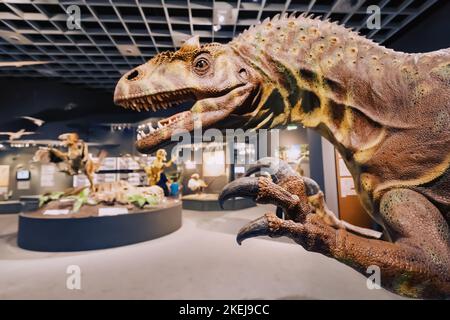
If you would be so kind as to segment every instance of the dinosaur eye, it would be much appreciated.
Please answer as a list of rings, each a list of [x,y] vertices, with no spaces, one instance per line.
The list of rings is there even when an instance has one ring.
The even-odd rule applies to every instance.
[[[202,58],[202,57],[198,59],[194,62],[194,67],[196,72],[201,73],[203,73],[207,71],[209,67],[209,62],[206,58]]]

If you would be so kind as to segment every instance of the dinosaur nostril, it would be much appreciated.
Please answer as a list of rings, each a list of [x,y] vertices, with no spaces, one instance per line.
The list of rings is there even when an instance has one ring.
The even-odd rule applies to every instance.
[[[139,71],[135,69],[136,70],[134,70],[127,76],[127,80],[131,81],[132,80],[133,80],[139,76]]]

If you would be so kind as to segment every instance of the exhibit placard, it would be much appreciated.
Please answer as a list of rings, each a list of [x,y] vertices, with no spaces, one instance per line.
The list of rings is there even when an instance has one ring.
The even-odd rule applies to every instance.
[[[70,213],[69,209],[48,209],[50,210],[46,210],[42,213],[45,215],[66,215]]]
[[[123,207],[117,207],[119,208],[113,207],[102,207],[104,208],[99,208],[98,212],[98,216],[112,216],[124,214],[128,214],[129,212],[127,208]]]
[[[104,158],[99,169],[99,170],[108,171],[113,171],[117,169],[117,158],[115,157],[107,157],[105,158]]]
[[[52,187],[55,185],[55,181],[54,177],[56,170],[55,166],[51,164],[45,164],[41,165],[41,172],[40,183],[41,187]]]

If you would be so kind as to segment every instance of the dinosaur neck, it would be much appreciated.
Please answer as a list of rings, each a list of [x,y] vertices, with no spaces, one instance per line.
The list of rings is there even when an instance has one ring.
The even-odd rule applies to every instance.
[[[408,55],[387,49],[337,24],[301,16],[297,18],[285,16],[281,18],[276,17],[246,31],[230,43],[231,47],[262,75],[264,79],[257,107],[251,118],[264,116],[263,127],[273,127],[291,122],[300,123],[305,126],[318,129],[327,137],[333,137],[333,143],[343,145],[347,148],[358,150],[361,144],[367,145],[378,139],[381,133],[382,119],[378,113],[378,106],[388,104],[386,96],[381,94],[384,90],[386,75],[399,68],[394,64],[401,65]],[[362,135],[364,140],[352,146],[352,131],[355,137],[360,133],[355,130],[371,128],[368,135]]]

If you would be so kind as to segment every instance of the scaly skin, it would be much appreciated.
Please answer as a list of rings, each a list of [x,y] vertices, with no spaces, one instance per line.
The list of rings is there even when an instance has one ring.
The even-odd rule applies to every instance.
[[[160,129],[140,134],[136,147],[142,152],[150,152],[170,139],[172,134],[185,130],[191,131],[199,123],[206,127],[223,125],[225,120],[232,120],[235,126],[247,128],[270,128],[289,123],[298,123],[318,131],[337,148],[353,176],[357,191],[365,209],[384,229],[389,241],[366,238],[339,221],[328,221],[329,214],[319,214],[324,202],[318,197],[314,200],[301,194],[303,178],[294,176],[289,184],[267,180],[245,178],[224,189],[223,199],[229,194],[252,196],[257,201],[274,203],[284,209],[288,220],[281,220],[272,215],[266,215],[243,228],[237,237],[239,241],[258,235],[288,236],[307,249],[332,257],[363,273],[371,265],[380,266],[382,286],[401,295],[423,298],[450,298],[450,147],[450,49],[423,54],[405,54],[384,48],[336,24],[307,17],[278,17],[251,28],[226,45],[214,44],[200,46],[195,38],[190,39],[177,52],[161,54],[127,74],[118,83],[115,94],[116,103],[137,109],[165,107],[173,101],[191,99],[196,101],[192,109],[162,121]]]

